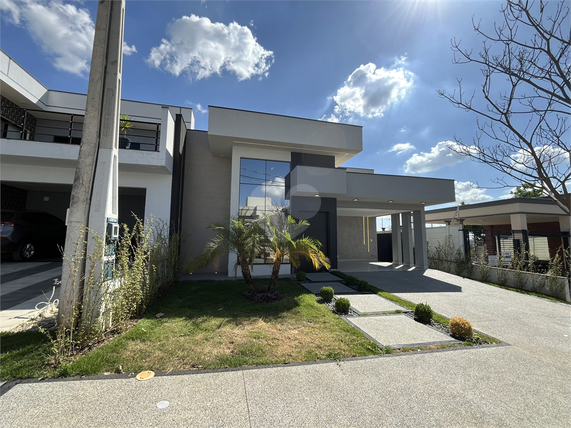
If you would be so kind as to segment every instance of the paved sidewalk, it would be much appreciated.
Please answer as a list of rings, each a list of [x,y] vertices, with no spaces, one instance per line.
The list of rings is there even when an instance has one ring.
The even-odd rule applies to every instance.
[[[436,311],[448,316],[460,315],[471,321],[476,328],[508,342],[511,346],[464,348],[460,350],[398,354],[345,361],[268,367],[162,376],[143,382],[125,376],[114,378],[104,376],[77,381],[65,380],[18,384],[0,397],[0,411],[3,427],[207,427],[463,427],[568,427],[571,420],[571,349],[569,336],[571,331],[571,306],[511,292],[438,272],[387,272],[379,271],[355,275],[409,300],[429,303]]]

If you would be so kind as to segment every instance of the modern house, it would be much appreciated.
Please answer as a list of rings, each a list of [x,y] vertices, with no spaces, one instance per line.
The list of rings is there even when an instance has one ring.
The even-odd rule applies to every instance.
[[[65,221],[81,139],[86,101],[86,95],[49,90],[39,82],[4,52],[0,51],[1,138],[0,142],[2,197],[2,207],[16,209],[34,209],[50,212]],[[153,216],[169,223],[179,223],[177,207],[171,207],[171,201],[178,201],[179,188],[180,154],[186,130],[194,128],[194,115],[192,109],[188,108],[121,100],[121,113],[131,117],[131,128],[124,133],[119,152],[119,222],[130,224],[134,223],[132,212],[141,218]]]
[[[296,218],[308,220],[310,224],[303,234],[320,239],[334,269],[344,260],[377,261],[376,217],[391,214],[393,262],[424,269],[428,266],[425,224],[425,207],[454,201],[454,181],[448,180],[377,174],[372,170],[345,168],[341,166],[363,150],[362,127],[353,125],[209,106],[208,131],[195,130],[192,109],[123,100],[120,112],[131,116],[134,127],[126,133],[130,144],[125,143],[119,153],[119,222],[127,222],[131,212],[143,218],[156,217],[167,221],[181,232],[181,261],[187,261],[199,254],[214,234],[207,227],[214,221],[225,221],[232,217],[254,218],[268,212],[285,209]],[[0,143],[1,160],[2,204],[48,211],[64,218],[71,191],[85,105],[85,96],[48,90],[4,53],[0,51],[0,78],[2,97],[2,133]],[[232,255],[211,263],[204,271],[232,275],[235,260]],[[261,254],[253,270],[254,275],[269,275],[271,257]],[[284,264],[282,272],[289,272],[291,266]]]
[[[525,250],[532,254],[540,262],[548,262],[557,252],[561,248],[569,248],[570,218],[555,202],[548,198],[512,198],[498,201],[494,201],[428,211],[426,215],[426,223],[431,224],[444,224],[462,229],[464,225],[475,226],[481,226],[484,233],[487,252],[493,259],[501,254],[504,258],[512,258],[514,251]],[[466,243],[469,236],[465,233]]]

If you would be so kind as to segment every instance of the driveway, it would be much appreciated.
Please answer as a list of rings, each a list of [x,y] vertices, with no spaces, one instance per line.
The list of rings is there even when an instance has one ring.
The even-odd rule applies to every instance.
[[[95,377],[77,380],[63,380],[23,383],[9,389],[4,385],[0,403],[4,427],[68,426],[95,427],[120,426],[147,427],[161,426],[178,427],[201,426],[230,427],[569,427],[571,419],[571,355],[569,338],[571,306],[519,294],[430,270],[424,273],[381,270],[352,274],[412,301],[427,302],[437,311],[449,316],[463,316],[472,322],[475,328],[507,342],[504,346],[466,348],[450,351],[416,352],[342,361],[206,372],[201,371],[162,375],[141,383],[128,375]]]
[[[14,262],[7,258],[3,258],[0,268],[0,331],[6,331],[25,321],[36,312],[36,304],[46,301],[52,294],[55,279],[61,279],[61,258],[47,258],[32,262]],[[52,299],[59,299],[59,284]]]

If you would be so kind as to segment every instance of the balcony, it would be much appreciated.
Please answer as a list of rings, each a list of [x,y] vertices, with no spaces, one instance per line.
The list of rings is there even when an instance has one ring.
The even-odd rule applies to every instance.
[[[49,143],[79,145],[82,140],[84,116],[80,115],[51,112],[40,110],[23,109],[4,105],[1,109],[1,117],[0,138],[12,140],[22,140]],[[160,147],[161,123],[144,122],[131,120],[131,127],[120,135],[119,144],[119,149],[158,152]]]

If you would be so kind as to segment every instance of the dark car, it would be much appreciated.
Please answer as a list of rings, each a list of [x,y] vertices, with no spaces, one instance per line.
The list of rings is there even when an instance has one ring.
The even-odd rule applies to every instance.
[[[40,211],[24,210],[20,211],[16,210],[3,210],[1,212],[0,232],[1,238],[1,253],[11,253],[15,261],[26,261],[30,260],[39,253],[58,252],[65,242],[66,228],[65,223],[57,217],[48,213]]]

